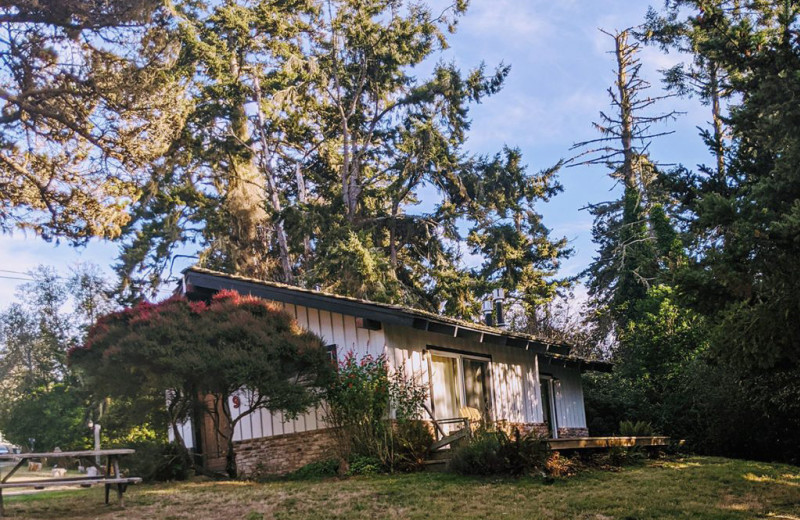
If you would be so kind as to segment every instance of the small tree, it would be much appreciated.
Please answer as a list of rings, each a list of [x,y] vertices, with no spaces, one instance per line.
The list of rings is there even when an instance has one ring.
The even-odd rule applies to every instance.
[[[292,317],[272,304],[254,297],[244,297],[233,291],[222,291],[207,304],[176,297],[157,304],[142,304],[101,318],[90,331],[86,346],[71,351],[70,358],[81,370],[97,397],[140,399],[156,395],[169,396],[166,406],[170,424],[177,443],[183,445],[178,425],[188,418],[194,408],[210,416],[217,432],[227,443],[227,471],[232,476],[236,475],[232,433],[239,421],[261,408],[279,410],[292,417],[304,412],[319,401],[320,393],[317,389],[324,388],[332,371],[326,350],[320,337],[301,328]],[[243,400],[238,414],[235,418],[229,405],[231,396],[243,388],[248,391],[248,398]]]

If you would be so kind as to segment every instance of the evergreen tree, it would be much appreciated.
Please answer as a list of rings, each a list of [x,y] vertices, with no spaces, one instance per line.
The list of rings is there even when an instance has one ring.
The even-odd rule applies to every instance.
[[[614,113],[601,112],[601,122],[593,124],[603,136],[576,144],[573,149],[584,149],[572,166],[587,165],[603,165],[609,168],[611,177],[622,184],[623,190],[621,199],[589,206],[595,218],[593,237],[600,249],[592,264],[583,274],[588,277],[593,317],[601,336],[606,337],[618,326],[624,326],[632,318],[636,302],[646,297],[648,288],[658,281],[665,260],[675,251],[674,233],[663,207],[663,194],[657,184],[658,170],[647,153],[650,140],[670,132],[653,130],[653,125],[676,117],[676,112],[651,115],[646,111],[665,96],[646,96],[645,92],[651,85],[640,75],[641,63],[638,56],[641,45],[633,28],[613,33],[602,31],[614,40],[615,71],[616,79],[613,87],[608,89]]]
[[[676,188],[691,216],[690,227],[693,263],[681,275],[681,287],[697,309],[711,317],[713,350],[722,358],[744,370],[798,367],[800,360],[800,330],[790,316],[799,306],[796,263],[800,191],[798,109],[792,98],[799,91],[800,49],[796,36],[800,7],[791,2],[718,2],[680,2],[681,7],[691,10],[691,15],[683,22],[687,33],[698,34],[695,53],[702,57],[711,57],[723,71],[735,101],[727,119],[732,140],[725,170],[686,177]]]
[[[201,264],[230,272],[310,286],[359,297],[412,305],[467,318],[476,314],[476,293],[501,285],[521,296],[530,305],[549,299],[563,282],[552,279],[559,260],[567,254],[564,240],[551,240],[534,206],[558,192],[554,168],[537,175],[528,174],[517,150],[508,149],[494,157],[475,157],[465,150],[470,105],[498,92],[510,68],[502,65],[489,74],[483,64],[465,73],[446,63],[437,63],[429,79],[412,76],[412,68],[436,57],[466,6],[458,2],[436,16],[427,6],[386,0],[337,2],[230,2],[207,8],[188,5],[177,11],[184,42],[178,67],[189,83],[193,106],[180,140],[175,142],[138,207],[118,269],[132,297],[161,283],[160,275],[181,246],[199,243]],[[486,259],[483,267],[473,272],[464,266],[460,256],[465,245]],[[432,203],[428,212],[417,209],[423,194]]]
[[[3,3],[0,9],[3,32],[0,47],[0,233],[18,228],[31,230],[48,240],[63,238],[80,244],[92,237],[116,238],[129,220],[130,204],[137,199],[149,164],[158,160],[173,138],[184,114],[180,87],[167,72],[174,54],[166,10],[153,0],[134,0],[122,2],[89,2],[74,0],[22,0]]]

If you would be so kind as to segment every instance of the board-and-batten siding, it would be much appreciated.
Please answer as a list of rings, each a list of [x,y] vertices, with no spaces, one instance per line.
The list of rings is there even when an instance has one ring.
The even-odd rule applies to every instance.
[[[518,348],[484,344],[468,340],[406,327],[384,324],[381,330],[370,330],[357,327],[355,317],[299,305],[276,303],[297,319],[301,326],[321,336],[326,344],[336,344],[339,360],[350,350],[358,357],[370,354],[376,356],[386,351],[394,368],[404,367],[405,373],[428,385],[428,364],[422,352],[430,345],[483,355],[491,354],[491,388],[494,419],[525,423],[543,423],[539,380],[539,372],[553,375],[556,379],[554,396],[556,401],[558,427],[577,428],[586,427],[580,371],[549,363],[546,358],[540,358],[531,352]],[[283,413],[260,409],[241,419],[234,430],[234,441],[304,432],[325,427],[323,410],[318,409],[292,420],[284,418]],[[239,395],[245,404],[248,394],[243,391]],[[230,403],[235,418],[238,410]]]
[[[403,327],[384,325],[387,347],[395,367],[404,367],[406,375],[411,375],[426,384],[428,380],[428,366],[422,352],[429,347],[437,347],[482,355],[491,354],[491,388],[494,419],[525,423],[542,423],[541,391],[539,383],[539,372],[549,373],[557,379],[555,386],[556,409],[558,426],[568,428],[586,428],[580,371],[554,364],[549,366],[546,358],[542,358],[528,351],[518,348],[485,344],[460,338]]]
[[[357,327],[355,317],[304,306],[274,302],[297,319],[299,325],[321,336],[326,344],[336,344],[339,360],[350,350],[358,357],[370,354],[377,356],[384,352],[385,342],[383,330],[369,330]],[[285,418],[281,412],[274,412],[264,409],[259,409],[239,421],[233,433],[234,441],[263,437],[304,432],[325,427],[323,409],[317,409],[300,416],[293,420]],[[245,390],[238,393],[243,404],[247,402],[248,394]],[[234,420],[238,415],[238,411],[231,401],[230,405]]]
[[[556,409],[558,427],[579,428],[586,428],[586,424],[582,384],[580,371],[570,368],[566,368],[559,364],[548,364],[547,359],[541,359],[540,364],[540,373],[552,375],[556,379],[554,386],[554,393],[556,401]]]

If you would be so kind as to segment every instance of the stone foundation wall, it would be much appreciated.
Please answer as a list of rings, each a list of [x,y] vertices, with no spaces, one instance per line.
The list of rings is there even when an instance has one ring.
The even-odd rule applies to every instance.
[[[262,475],[283,475],[296,470],[309,463],[335,457],[335,436],[332,428],[319,430],[239,441],[234,443],[237,468],[240,476],[247,477]],[[498,421],[496,426],[510,434],[515,426],[524,435],[534,431],[541,436],[548,436],[547,424],[539,423],[517,423],[506,421]],[[589,431],[585,428],[559,428],[559,438],[587,437]]]
[[[518,429],[523,436],[533,432],[537,435],[543,437],[549,437],[549,431],[547,425],[543,423],[520,423],[501,420],[496,422],[497,428],[502,430],[510,435],[513,431],[514,427]]]
[[[587,428],[558,428],[558,432],[559,438],[568,438],[587,437],[589,436],[589,432]]]
[[[506,421],[497,421],[497,427],[510,435],[514,427],[518,428],[523,435],[533,432],[540,436],[546,437],[550,437],[549,429],[547,425],[543,423],[518,423]],[[563,428],[558,428],[558,434],[559,438],[564,438],[589,437],[588,428]]]
[[[335,437],[331,428],[319,430],[239,441],[234,443],[237,468],[239,476],[248,477],[260,475],[283,475],[296,470],[309,463],[334,457]]]

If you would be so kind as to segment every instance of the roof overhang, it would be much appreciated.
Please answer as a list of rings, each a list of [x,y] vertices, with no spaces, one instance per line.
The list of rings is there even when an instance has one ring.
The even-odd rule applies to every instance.
[[[192,267],[184,270],[181,291],[189,297],[207,299],[220,290],[231,290],[269,300],[315,308],[352,316],[369,321],[402,326],[494,345],[518,348],[571,364],[580,363],[581,370],[591,370],[610,371],[611,363],[582,360],[569,356],[570,345],[548,343],[530,336],[462,321],[396,305],[372,302],[301,288],[274,282],[268,282]]]

